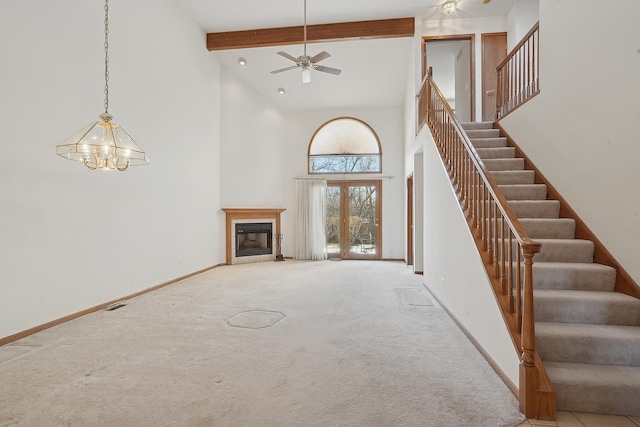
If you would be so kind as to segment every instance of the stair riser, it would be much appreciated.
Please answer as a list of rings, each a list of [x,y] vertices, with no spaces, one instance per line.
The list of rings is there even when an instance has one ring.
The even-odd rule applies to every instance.
[[[619,301],[581,300],[558,298],[541,298],[534,293],[535,320],[541,322],[573,323],[602,324],[629,326],[640,326],[640,300],[623,302]]]
[[[466,130],[467,135],[470,139],[479,138],[496,138],[500,137],[500,129],[477,129],[473,130],[469,129],[470,130]]]
[[[520,158],[512,158],[510,159],[484,159],[483,162],[486,168],[490,171],[520,170],[524,170],[524,159]]]
[[[545,336],[538,331],[536,338],[536,347],[543,361],[555,361],[577,363],[585,363],[605,365],[617,365],[640,366],[640,338],[630,339],[625,339],[588,336]]]
[[[500,159],[515,158],[515,148],[511,147],[502,147],[498,148],[477,148],[476,151],[481,159]]]
[[[470,141],[475,149],[498,148],[503,148],[507,146],[507,142],[506,138],[475,138],[470,140]]]
[[[529,218],[520,219],[521,224],[531,239],[573,239],[575,235],[575,224],[557,219],[548,219],[543,223],[531,223]],[[497,228],[498,236],[502,237],[502,220],[499,218]]]
[[[560,411],[604,414],[615,415],[640,416],[640,406],[638,403],[638,396],[640,396],[640,381],[636,384],[627,384],[623,386],[617,385],[610,385],[563,383],[555,381],[552,376],[551,380],[554,385],[556,396],[556,408]]]
[[[543,184],[530,184],[528,185],[500,185],[499,187],[503,194],[506,200],[545,200],[547,196],[547,187]]]
[[[529,184],[533,184],[535,180],[535,172],[530,170],[524,170],[522,171],[496,171],[492,172],[492,176],[498,185],[510,185]]]
[[[573,268],[563,268],[559,266],[546,267],[543,263],[534,263],[533,270],[534,289],[553,289],[576,290],[607,292],[613,292],[615,285],[616,274],[614,269],[604,269],[595,271],[588,269],[589,265],[585,263],[585,269]]]
[[[583,263],[593,263],[594,246],[593,242],[585,240],[551,240],[537,239],[542,245],[540,252],[533,257],[534,262],[560,262]]]
[[[463,122],[462,125],[463,129],[467,130],[482,129],[493,129],[495,123],[491,122]]]
[[[537,220],[533,219],[524,218],[519,221],[531,239],[571,239],[575,237],[575,220],[559,219],[549,219],[545,220],[541,219]]]
[[[545,200],[543,201],[511,201],[508,203],[518,218],[559,218],[560,202],[553,200]]]

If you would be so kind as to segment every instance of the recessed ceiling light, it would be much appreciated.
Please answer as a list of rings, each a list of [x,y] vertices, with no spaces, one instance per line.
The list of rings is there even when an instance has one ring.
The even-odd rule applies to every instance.
[[[279,93],[277,94],[284,95],[286,92],[284,88],[278,88],[277,92]]]
[[[245,58],[241,57],[237,59],[239,60],[238,61],[239,65],[244,66],[248,65],[247,64],[247,60]]]

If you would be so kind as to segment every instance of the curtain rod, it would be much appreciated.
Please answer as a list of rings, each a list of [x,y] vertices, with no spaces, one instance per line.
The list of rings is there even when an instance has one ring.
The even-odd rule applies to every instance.
[[[303,179],[312,180],[360,180],[367,179],[365,180],[380,179],[394,179],[396,176],[372,176],[364,175],[366,176],[356,175],[342,175],[330,174],[332,175],[327,175],[300,177],[294,177],[293,180],[305,180]]]

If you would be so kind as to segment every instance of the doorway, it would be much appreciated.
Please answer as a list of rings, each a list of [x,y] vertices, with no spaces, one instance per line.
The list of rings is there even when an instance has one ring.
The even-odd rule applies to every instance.
[[[473,34],[447,36],[423,37],[423,54],[423,78],[429,67],[433,67],[433,78],[436,84],[454,111],[459,121],[466,122],[475,120],[475,58],[473,46],[475,38]]]
[[[502,32],[500,33],[486,33],[481,35],[482,53],[482,120],[493,122],[496,118],[496,100],[497,78],[497,66],[506,58],[507,52],[507,33]]]
[[[326,221],[327,253],[329,258],[354,259],[381,259],[381,180],[365,180],[361,181],[327,181]]]

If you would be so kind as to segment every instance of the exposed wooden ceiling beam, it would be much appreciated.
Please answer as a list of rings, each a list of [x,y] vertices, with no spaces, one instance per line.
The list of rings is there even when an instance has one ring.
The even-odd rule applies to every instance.
[[[395,19],[364,21],[344,23],[307,25],[307,42],[312,43],[333,41],[357,40],[387,38],[408,37],[414,37],[414,18],[401,18]],[[248,48],[300,44],[304,41],[304,35],[303,25],[293,27],[287,27],[212,33],[207,33],[207,47],[208,51]]]

